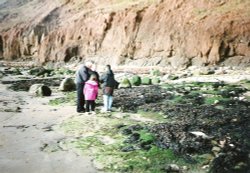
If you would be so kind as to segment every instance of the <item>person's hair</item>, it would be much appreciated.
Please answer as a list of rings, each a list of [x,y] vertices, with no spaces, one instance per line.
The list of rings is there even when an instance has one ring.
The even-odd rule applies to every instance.
[[[94,61],[89,60],[85,62],[86,67],[90,68],[94,63],[95,65]]]
[[[110,65],[106,65],[106,68],[109,70],[111,70],[111,66]]]
[[[90,80],[97,81],[97,76],[95,74],[91,74],[90,79]]]

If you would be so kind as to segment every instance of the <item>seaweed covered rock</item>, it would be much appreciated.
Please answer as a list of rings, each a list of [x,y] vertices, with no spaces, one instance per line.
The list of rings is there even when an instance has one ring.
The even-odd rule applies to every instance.
[[[136,75],[134,76],[133,76],[131,80],[130,79],[131,84],[135,86],[139,86],[141,84],[141,80],[140,76]]]
[[[151,70],[150,73],[152,76],[160,76],[161,74],[160,70],[156,69],[155,70]]]
[[[31,75],[40,76],[49,76],[52,72],[54,70],[50,69],[47,69],[43,67],[37,67],[32,69],[29,71],[30,76]]]
[[[73,79],[68,77],[66,78],[62,81],[60,85],[59,90],[67,92],[68,91],[72,91],[76,89],[76,85]]]
[[[124,78],[120,84],[119,83],[119,88],[131,88],[131,84],[129,80],[130,79],[125,78],[125,80]]]
[[[142,78],[142,84],[145,85],[150,85],[152,82],[150,78],[149,77],[146,77]]]
[[[158,86],[155,85],[153,86],[146,87],[142,86],[131,88],[122,88],[116,91],[116,97],[114,97],[114,107],[118,107],[122,109],[120,110],[131,111],[136,111],[139,107],[140,106],[146,105],[148,103],[154,103],[162,101],[164,98],[169,97],[169,94],[163,89]]]
[[[35,84],[31,86],[29,90],[29,93],[32,95],[37,96],[41,96],[39,97],[44,96],[50,96],[52,92],[51,89],[47,86],[43,84]]]
[[[162,81],[158,78],[154,78],[153,77],[152,82],[153,85],[157,85]]]
[[[248,151],[243,147],[239,144],[226,143],[223,147],[221,151],[217,156],[215,159],[213,159],[209,173],[219,173],[223,172],[228,173],[249,173],[250,168],[250,164],[249,151]]]

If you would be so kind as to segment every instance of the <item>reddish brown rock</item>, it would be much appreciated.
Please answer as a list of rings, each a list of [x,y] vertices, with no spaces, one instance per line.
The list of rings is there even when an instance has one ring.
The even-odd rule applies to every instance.
[[[202,0],[192,1],[186,0],[142,1],[88,0],[84,1],[76,0],[58,1],[52,2],[48,0],[43,1],[33,0],[30,1],[24,0],[19,3],[10,2],[0,3],[0,56],[7,60],[20,59],[30,59],[35,60],[41,63],[62,61],[67,62],[73,57],[91,58],[96,60],[100,63],[123,64],[127,64],[136,66],[155,65],[178,67],[185,67],[191,65],[212,65],[220,63],[224,61],[232,65],[242,64],[249,65],[250,49],[250,0],[244,0],[239,1],[231,0],[214,0],[210,1]],[[6,10],[8,7],[15,10]],[[234,59],[229,62],[228,59]]]

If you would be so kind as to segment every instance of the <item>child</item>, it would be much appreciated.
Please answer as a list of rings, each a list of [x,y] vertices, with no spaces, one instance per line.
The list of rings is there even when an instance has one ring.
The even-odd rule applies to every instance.
[[[90,79],[86,82],[83,90],[86,102],[86,112],[90,112],[90,107],[91,108],[91,112],[92,110],[94,113],[95,107],[95,101],[97,97],[98,93],[98,87],[97,76],[94,74],[93,73],[90,77]]]

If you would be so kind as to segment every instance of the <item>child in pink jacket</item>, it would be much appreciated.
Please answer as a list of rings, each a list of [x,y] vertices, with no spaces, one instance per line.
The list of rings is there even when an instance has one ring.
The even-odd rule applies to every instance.
[[[85,85],[83,91],[85,97],[86,103],[86,112],[90,112],[90,107],[92,112],[93,111],[95,110],[95,101],[97,97],[98,93],[98,87],[97,76],[93,74],[89,77],[91,78],[86,82],[85,81]]]

